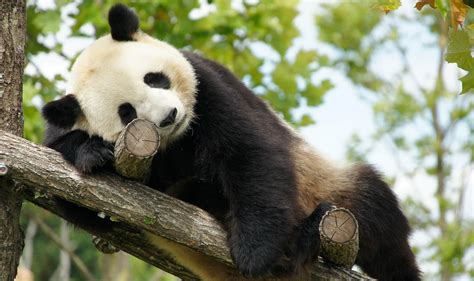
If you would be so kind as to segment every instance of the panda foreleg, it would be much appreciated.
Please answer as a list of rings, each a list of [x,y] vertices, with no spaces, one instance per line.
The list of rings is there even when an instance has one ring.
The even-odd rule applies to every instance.
[[[77,158],[78,151],[78,147],[85,143],[89,138],[88,134],[81,130],[76,130],[68,131],[52,126],[48,126],[45,133],[45,138],[44,145],[57,151],[60,152],[65,160],[72,164],[74,164]]]
[[[286,242],[291,233],[291,225],[290,215],[286,213],[289,209],[269,208],[248,205],[242,206],[238,209],[231,210],[229,217],[229,244],[232,258],[238,270],[246,277],[258,277],[268,273],[278,260],[283,256]]]
[[[114,148],[113,144],[105,141],[101,138],[97,136],[91,136],[86,142],[79,146],[78,151],[77,157],[74,164],[77,169],[84,173],[90,173],[96,170],[104,167],[108,164],[111,164],[114,157],[114,153],[113,155]]]
[[[113,159],[113,145],[110,143],[97,136],[90,136],[85,132],[81,130],[74,130],[60,134],[55,133],[63,130],[52,127],[47,129],[45,145],[61,153],[65,159],[76,167],[80,171],[84,173],[90,173],[105,166]]]
[[[93,169],[101,167],[106,164],[108,160],[111,160],[113,156],[112,151],[113,147],[98,137],[91,137],[85,132],[81,130],[73,130],[71,131],[50,125],[46,128],[44,144],[49,147],[61,153],[64,159],[75,166],[82,172],[91,172]],[[65,219],[72,224],[87,230],[93,230],[102,229],[105,231],[109,229],[111,225],[110,221],[98,217],[96,212],[64,200],[60,198],[55,198],[58,210]]]

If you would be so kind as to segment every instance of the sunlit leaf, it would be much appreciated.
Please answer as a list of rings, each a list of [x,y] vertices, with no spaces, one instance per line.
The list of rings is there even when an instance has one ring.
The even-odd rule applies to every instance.
[[[58,31],[59,31],[60,26],[61,22],[60,14],[59,10],[48,10],[37,15],[33,22],[37,28],[39,28],[42,32],[43,33],[54,33]]]
[[[315,123],[313,119],[312,119],[310,115],[306,114],[304,114],[301,118],[299,122],[299,126],[307,126],[311,125]]]
[[[316,86],[312,84],[307,85],[307,88],[303,91],[303,95],[307,100],[307,104],[311,106],[315,106],[321,104],[323,100],[322,100],[324,95],[331,89],[333,88],[333,84],[328,80],[326,79],[321,82],[321,84]]]
[[[450,10],[449,5],[450,4],[448,0],[435,0],[435,4],[438,11],[440,11],[441,14],[443,18],[446,18],[449,11]]]
[[[278,64],[273,72],[272,76],[273,80],[278,87],[286,94],[289,95],[293,95],[296,93],[297,89],[297,85],[296,81],[293,76],[289,74],[291,70],[290,69],[289,65],[286,63],[281,63],[279,64]]]
[[[459,31],[451,30],[449,33],[448,45],[445,58],[447,62],[453,63],[457,64],[459,68],[466,70],[470,70],[474,68],[474,60],[471,54],[471,49],[469,37],[467,31]]]
[[[372,0],[371,3],[372,7],[376,8],[386,13],[388,13],[399,8],[401,4],[401,1],[399,0]]]
[[[462,83],[462,89],[461,93],[465,93],[474,88],[474,71],[470,71],[467,75],[464,76],[459,79]]]

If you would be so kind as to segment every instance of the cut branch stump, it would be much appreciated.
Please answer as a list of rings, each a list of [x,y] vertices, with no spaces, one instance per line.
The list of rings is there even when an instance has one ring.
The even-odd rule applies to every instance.
[[[321,221],[319,226],[321,242],[321,256],[327,261],[331,263],[349,268],[353,267],[359,248],[358,225],[356,218],[350,211],[344,208],[333,208],[325,213]]]
[[[158,150],[160,142],[160,137],[158,133],[158,129],[155,124],[144,119],[133,119],[122,131],[117,140],[114,151],[115,161],[115,168],[118,173],[123,176],[131,179],[143,181],[148,177],[153,157]]]

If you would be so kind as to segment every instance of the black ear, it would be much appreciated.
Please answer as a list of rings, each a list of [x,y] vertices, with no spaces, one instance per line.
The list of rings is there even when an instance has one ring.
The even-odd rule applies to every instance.
[[[139,20],[135,12],[131,9],[125,5],[121,4],[116,4],[109,10],[108,19],[111,30],[111,35],[114,40],[119,41],[133,41],[133,35],[138,31],[139,25]]]
[[[68,129],[72,127],[78,118],[82,113],[80,106],[76,98],[72,95],[66,95],[60,99],[48,103],[43,107],[42,112],[43,116],[47,122],[51,124],[61,128]]]

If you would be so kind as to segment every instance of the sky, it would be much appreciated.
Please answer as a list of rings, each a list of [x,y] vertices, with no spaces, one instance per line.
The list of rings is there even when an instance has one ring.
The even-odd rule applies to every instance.
[[[325,96],[323,105],[309,111],[317,124],[300,129],[302,136],[319,151],[335,161],[345,163],[345,152],[352,135],[356,133],[360,135],[363,140],[368,139],[375,131],[374,119],[370,106],[360,99],[358,89],[339,73],[329,70],[324,70],[314,80],[330,77],[336,87]],[[374,150],[367,159],[386,175],[398,177],[394,188],[395,193],[401,198],[411,196],[427,204],[436,213],[436,203],[433,197],[435,183],[432,179],[421,172],[410,178],[403,175],[397,161],[404,163],[413,161],[402,155],[397,160],[392,149],[383,142],[376,145]],[[421,84],[432,85],[435,75],[436,63],[434,50],[426,47],[426,43],[432,40],[420,26],[405,26],[399,23],[394,23],[400,25],[404,35],[414,43],[407,54]],[[302,0],[298,7],[299,14],[295,21],[295,26],[300,30],[301,36],[294,41],[294,45],[289,52],[294,52],[299,49],[315,49],[319,52],[331,55],[331,49],[317,40],[317,32],[314,22],[315,15],[321,11],[320,4],[328,1]],[[58,73],[66,74],[69,63],[59,56],[43,54],[37,57],[35,62],[46,76],[51,78]],[[70,35],[67,26],[63,26],[58,35],[58,39],[64,42],[64,53],[72,56],[90,43],[89,39],[65,39]],[[468,200],[463,211],[466,217],[474,218],[474,167],[462,167],[466,174],[460,177],[470,183],[465,195]],[[379,63],[373,68],[383,76],[390,77],[392,69],[400,65],[397,57],[380,55],[377,59]],[[458,80],[459,72],[454,64],[445,64],[445,71],[447,78],[446,83],[449,88],[455,91],[460,91],[460,84]],[[409,17],[417,16],[416,11],[413,7],[415,1],[402,1],[402,7],[393,13],[399,13]],[[204,16],[214,10],[212,5],[204,4],[201,9],[194,10],[191,16],[196,18]],[[255,45],[254,52],[261,57],[272,56],[272,52],[264,46]],[[415,233],[411,240],[416,244],[422,245],[427,239],[425,235]],[[54,0],[38,0],[39,4],[43,7],[53,7]],[[437,266],[428,263],[421,265],[426,269]],[[234,7],[239,8],[238,1],[234,1]],[[45,38],[47,42],[53,38]],[[25,71],[33,71],[30,67]],[[458,280],[465,280],[462,276]],[[391,20],[388,16],[386,22]],[[414,130],[411,134],[418,133]]]

